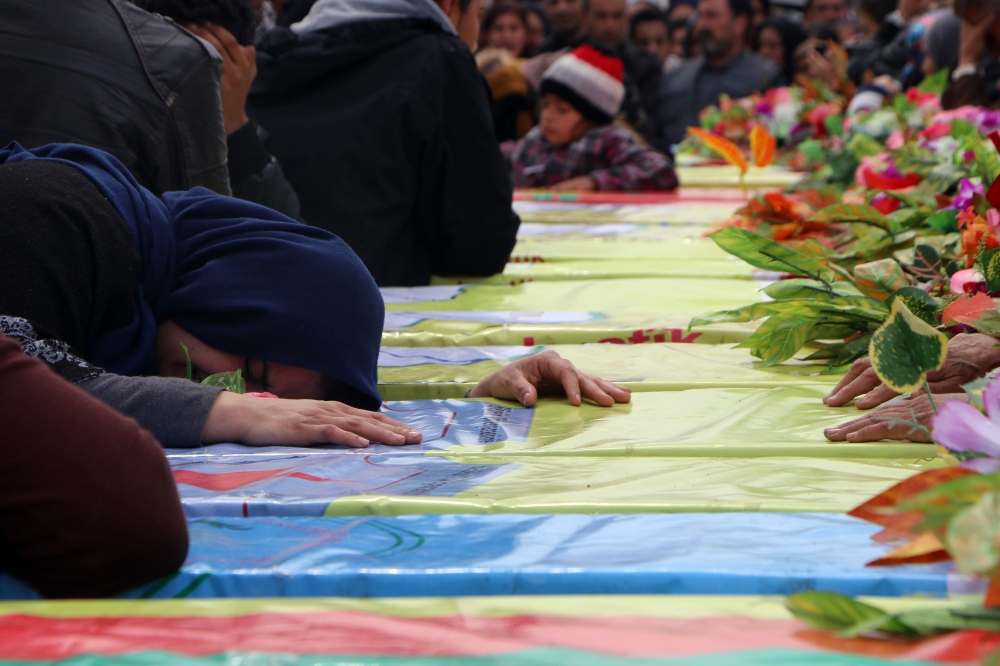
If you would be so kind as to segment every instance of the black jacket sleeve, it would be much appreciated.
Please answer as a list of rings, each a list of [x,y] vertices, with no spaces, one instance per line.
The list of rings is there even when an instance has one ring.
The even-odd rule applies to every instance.
[[[422,174],[433,174],[434,184],[426,193],[440,206],[439,214],[423,222],[430,225],[427,235],[431,243],[431,269],[434,274],[445,276],[486,276],[502,272],[514,246],[520,221],[512,209],[512,183],[494,133],[488,89],[469,51],[454,38],[444,38],[441,43],[447,51],[442,59],[444,66],[442,85],[442,121],[437,130],[439,136],[430,142]]]
[[[251,120],[245,125],[227,136],[229,180],[235,197],[265,206],[302,222],[298,196],[286,178],[277,159],[273,157],[266,147],[267,134]]]
[[[220,99],[221,64],[206,57],[204,65],[194,70],[179,91],[172,109],[172,121],[183,159],[186,181],[189,189],[200,185],[218,194],[231,195],[227,166],[227,151]]]

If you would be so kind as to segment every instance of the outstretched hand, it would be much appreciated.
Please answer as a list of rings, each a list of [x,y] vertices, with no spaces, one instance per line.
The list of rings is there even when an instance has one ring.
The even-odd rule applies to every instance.
[[[927,394],[918,394],[910,399],[889,405],[846,423],[825,430],[824,434],[830,441],[845,441],[854,443],[884,440],[907,440],[926,444],[931,440],[927,432],[931,430],[931,420],[935,413]],[[948,400],[969,400],[965,393],[951,393],[934,396],[934,401],[939,409]],[[914,428],[913,425],[919,425],[926,429]]]
[[[474,398],[494,398],[515,400],[527,407],[533,406],[540,395],[565,395],[573,405],[579,406],[584,399],[589,399],[604,407],[609,407],[617,403],[628,403],[632,397],[630,389],[599,378],[584,374],[552,350],[520,359],[482,380],[468,395]]]
[[[381,413],[357,409],[338,402],[295,399],[270,399],[225,392],[220,393],[211,410],[202,432],[203,444],[232,442],[255,446],[275,445],[306,446],[317,444],[339,444],[362,449],[373,442],[389,445],[417,444],[423,439],[420,432]]]
[[[959,334],[949,341],[946,359],[941,369],[927,374],[927,380],[932,394],[960,393],[962,385],[981,377],[991,370],[1000,366],[1000,351],[997,339],[984,334]],[[855,404],[860,409],[868,409],[880,405],[898,395],[879,380],[868,357],[856,361],[846,375],[823,400],[829,406],[842,406],[863,395]]]

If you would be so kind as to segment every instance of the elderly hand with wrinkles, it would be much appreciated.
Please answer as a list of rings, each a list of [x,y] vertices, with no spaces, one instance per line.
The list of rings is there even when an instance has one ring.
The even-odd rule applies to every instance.
[[[987,335],[976,333],[957,335],[949,341],[946,359],[941,369],[927,374],[928,385],[938,406],[949,399],[966,399],[960,386],[983,376],[1000,365],[1000,350],[997,339]],[[915,421],[929,429],[934,410],[922,388],[908,400],[895,403],[839,426],[827,429],[824,434],[832,441],[864,442],[885,439],[907,439],[920,442],[930,441],[925,434],[894,422],[893,419]],[[842,407],[858,397],[855,405],[860,409],[868,409],[881,405],[899,395],[879,380],[868,357],[855,362],[847,374],[823,400],[828,406]]]

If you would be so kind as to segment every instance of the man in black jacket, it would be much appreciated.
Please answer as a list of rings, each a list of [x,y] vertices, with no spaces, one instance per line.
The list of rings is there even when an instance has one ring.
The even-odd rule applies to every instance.
[[[104,150],[123,162],[140,184],[157,193],[172,190],[184,190],[200,185],[222,194],[230,194],[226,144],[220,97],[218,57],[193,35],[122,0],[0,0],[0,81],[4,82],[0,102],[0,148],[15,140],[28,148],[55,142],[75,142]]]
[[[431,274],[481,276],[502,272],[514,244],[519,221],[511,210],[512,186],[493,131],[488,92],[468,46],[477,40],[479,0],[318,0],[306,18],[289,29],[276,28],[258,46],[258,78],[249,98],[248,113],[271,133],[270,147],[299,196],[305,222],[336,232],[358,253],[380,286],[429,284]]]

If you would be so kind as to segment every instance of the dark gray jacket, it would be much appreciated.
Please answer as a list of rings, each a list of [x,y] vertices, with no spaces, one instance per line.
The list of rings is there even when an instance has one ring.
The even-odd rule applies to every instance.
[[[745,97],[755,92],[767,90],[779,79],[781,72],[774,63],[745,49],[721,68],[711,67],[703,56],[688,59],[678,67],[663,74],[660,89],[659,119],[661,135],[668,145],[674,145],[682,141],[688,126],[698,126],[698,114],[708,106],[717,104],[721,95],[725,94],[734,99]]]

